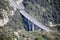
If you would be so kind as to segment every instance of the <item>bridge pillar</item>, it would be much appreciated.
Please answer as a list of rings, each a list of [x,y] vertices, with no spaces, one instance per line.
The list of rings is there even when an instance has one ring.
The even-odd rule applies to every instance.
[[[34,24],[32,24],[32,31],[34,31]]]

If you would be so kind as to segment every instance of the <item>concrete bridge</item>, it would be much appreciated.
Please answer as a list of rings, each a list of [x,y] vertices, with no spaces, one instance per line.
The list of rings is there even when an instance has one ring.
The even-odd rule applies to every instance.
[[[28,20],[33,24],[33,31],[34,29],[34,25],[35,25],[40,28],[46,31],[47,32],[52,32],[54,30],[52,30],[48,27],[44,26],[43,24],[39,22],[33,17],[26,12],[25,7],[18,4],[17,3],[15,0],[9,0],[10,3],[12,7],[18,9],[21,14]],[[24,0],[20,1],[20,3],[24,2],[22,1]]]

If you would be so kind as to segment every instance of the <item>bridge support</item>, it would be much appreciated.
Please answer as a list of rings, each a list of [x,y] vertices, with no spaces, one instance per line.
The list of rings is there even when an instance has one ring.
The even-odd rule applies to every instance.
[[[34,31],[34,24],[32,24],[32,31]]]

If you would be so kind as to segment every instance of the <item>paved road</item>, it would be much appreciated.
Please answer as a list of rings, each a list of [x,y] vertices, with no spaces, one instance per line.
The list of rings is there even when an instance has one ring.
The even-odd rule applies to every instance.
[[[15,0],[10,0],[11,5],[14,5],[12,6],[18,9],[19,9],[20,13],[29,20],[36,25],[44,30],[48,32],[51,32],[54,31],[49,28],[45,26],[39,22],[34,18],[27,13],[24,9],[24,5],[22,8],[22,6],[17,4]],[[22,9],[24,10],[21,10]]]
[[[25,9],[24,7],[20,5],[21,6],[17,5],[18,3],[14,0],[9,0],[11,6],[15,8],[16,8],[20,9],[18,10]],[[21,2],[21,1],[20,0],[20,2]]]

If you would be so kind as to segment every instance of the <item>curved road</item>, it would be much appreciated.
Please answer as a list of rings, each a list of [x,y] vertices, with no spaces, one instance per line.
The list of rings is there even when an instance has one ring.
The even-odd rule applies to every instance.
[[[15,0],[9,0],[12,6],[18,9],[19,10],[21,14],[33,23],[39,27],[47,32],[51,32],[54,31],[49,28],[45,26],[39,22],[34,18],[27,13],[24,9],[25,9],[24,6],[18,5]],[[22,9],[22,10],[21,11],[21,9]]]
[[[0,20],[0,26],[3,26],[9,22],[9,19],[7,15],[6,16],[7,12],[4,10],[2,11],[4,19],[2,20]]]

